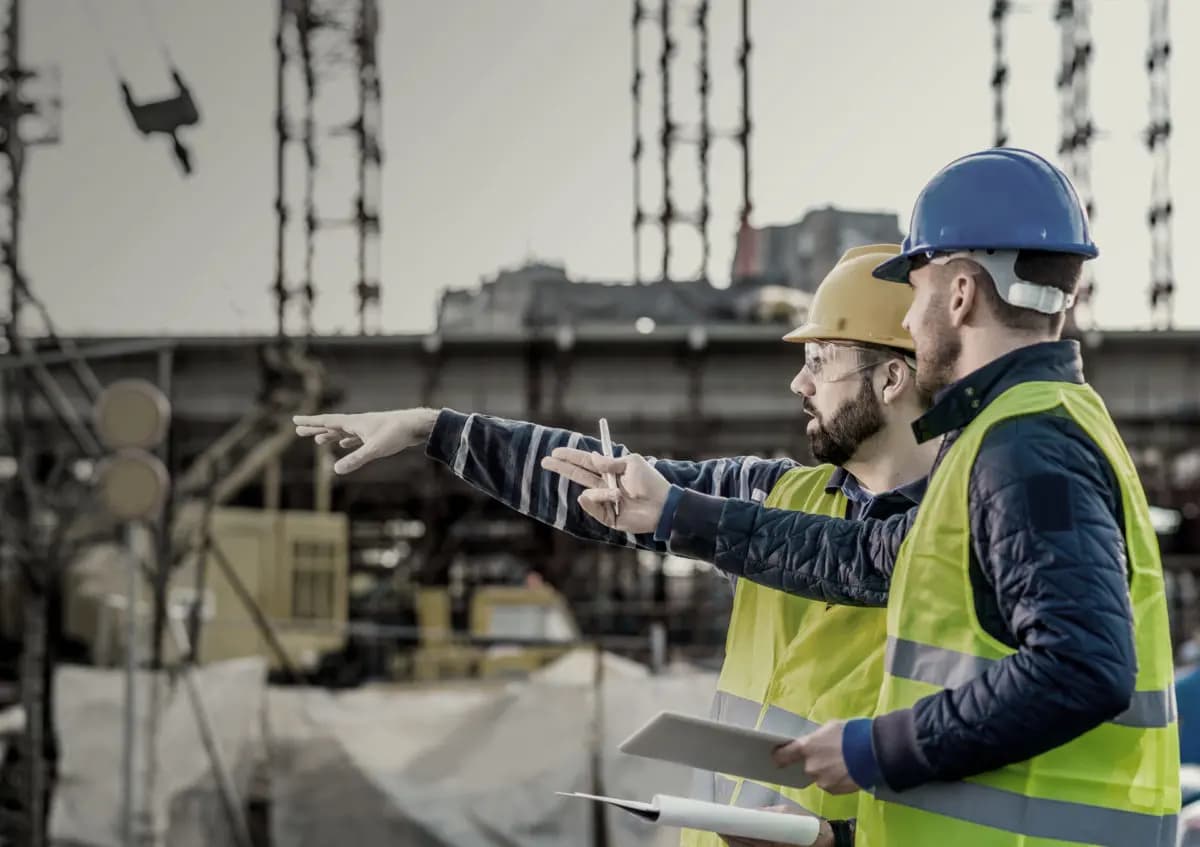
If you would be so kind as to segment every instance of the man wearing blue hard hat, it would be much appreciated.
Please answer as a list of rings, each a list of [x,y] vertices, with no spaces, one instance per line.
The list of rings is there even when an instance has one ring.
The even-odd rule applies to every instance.
[[[1176,713],[1162,569],[1146,500],[1132,462],[1100,398],[1084,381],[1078,345],[1059,338],[1086,260],[1097,256],[1085,212],[1068,178],[1050,162],[1028,151],[998,147],[964,156],[941,170],[920,192],[902,252],[875,268],[877,278],[914,287],[914,302],[904,321],[916,342],[918,386],[935,394],[934,404],[913,426],[918,441],[942,440],[922,505],[889,520],[848,520],[777,510],[672,488],[637,456],[613,461],[605,469],[622,474],[619,489],[591,489],[580,500],[593,517],[625,530],[659,532],[674,553],[702,558],[740,577],[827,602],[888,606],[885,674],[875,718],[828,723],[776,752],[781,764],[801,761],[820,787],[833,792],[866,789],[859,807],[857,845],[958,844],[988,847],[1174,845],[1180,794]],[[618,500],[622,508],[615,521],[604,506]]]

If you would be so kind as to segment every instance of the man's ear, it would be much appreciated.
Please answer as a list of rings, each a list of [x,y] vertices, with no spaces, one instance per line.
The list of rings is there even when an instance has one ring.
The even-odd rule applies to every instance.
[[[978,287],[981,284],[976,276],[965,271],[961,271],[954,274],[950,284],[950,292],[948,304],[950,325],[958,329],[974,317],[974,311],[982,305]]]
[[[890,405],[896,403],[913,380],[913,373],[905,363],[896,359],[887,361],[884,370],[886,377],[881,393],[881,398],[884,405]]]

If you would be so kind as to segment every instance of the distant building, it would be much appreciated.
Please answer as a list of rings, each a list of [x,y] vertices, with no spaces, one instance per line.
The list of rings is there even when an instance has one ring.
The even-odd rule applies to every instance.
[[[562,266],[533,262],[520,268],[500,271],[494,278],[484,280],[479,290],[451,289],[444,292],[439,305],[437,323],[439,331],[514,332],[521,330],[555,328],[559,326],[633,328],[641,321],[641,327],[691,326],[777,320],[785,323],[795,317],[791,308],[764,310],[759,292],[716,288],[706,281],[660,281],[641,284],[597,281],[573,281]]]
[[[899,243],[902,238],[896,213],[848,211],[830,207],[808,211],[801,220],[793,224],[745,228],[739,233],[730,278],[735,286],[748,283],[780,285],[812,292],[845,251],[851,247],[879,243]]]
[[[846,249],[864,244],[900,241],[896,214],[846,211],[829,207],[811,211],[795,224],[746,229],[738,236],[730,288],[717,288],[707,281],[660,281],[638,284],[625,282],[572,280],[563,266],[533,261],[519,268],[502,270],[475,289],[449,289],[443,292],[438,308],[437,323],[439,332],[489,332],[506,333],[562,327],[634,328],[759,323],[795,324],[803,321],[815,287]]]

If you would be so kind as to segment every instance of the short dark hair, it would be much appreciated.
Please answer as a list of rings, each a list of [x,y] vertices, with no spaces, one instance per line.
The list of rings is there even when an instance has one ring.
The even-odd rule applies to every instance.
[[[1019,278],[1036,284],[1055,288],[1070,296],[1076,294],[1082,273],[1084,257],[1074,254],[1034,250],[1020,250],[1015,265],[1015,271]],[[989,273],[977,265],[978,271],[975,275],[976,280],[988,283],[979,286],[984,298],[1003,325],[1015,329],[1048,333],[1055,337],[1061,333],[1065,319],[1065,313],[1050,315],[1033,310],[1015,306],[1002,300]]]

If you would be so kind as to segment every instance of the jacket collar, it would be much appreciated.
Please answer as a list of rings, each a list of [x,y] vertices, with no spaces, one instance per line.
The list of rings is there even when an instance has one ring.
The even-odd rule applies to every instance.
[[[1014,385],[1035,381],[1055,381],[1082,384],[1084,380],[1079,345],[1073,339],[1037,343],[1016,349],[974,371],[938,393],[931,408],[912,424],[917,443],[923,443],[947,433],[964,428],[990,403]]]

